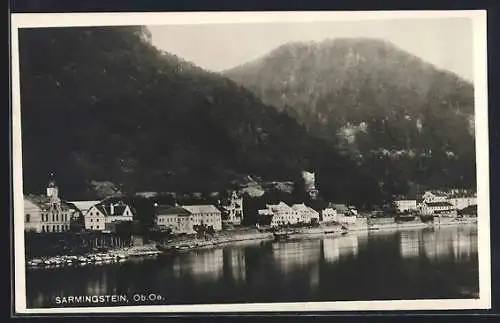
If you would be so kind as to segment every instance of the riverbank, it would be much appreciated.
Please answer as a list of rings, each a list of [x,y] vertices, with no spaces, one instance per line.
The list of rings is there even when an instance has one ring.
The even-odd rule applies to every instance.
[[[273,232],[260,230],[253,228],[239,228],[231,230],[218,232],[214,236],[198,237],[191,236],[174,238],[164,243],[151,244],[140,246],[113,249],[99,253],[89,253],[77,256],[67,256],[45,257],[34,259],[27,261],[28,267],[41,268],[52,268],[77,265],[82,266],[93,264],[97,265],[122,262],[134,259],[152,257],[164,254],[175,254],[189,251],[233,244],[246,241],[257,241],[274,240]],[[333,224],[322,224],[317,227],[287,229],[289,239],[312,239],[325,236],[340,236],[351,232],[390,231],[399,230],[458,225],[477,225],[477,218],[465,218],[463,219],[451,219],[434,223],[424,223],[419,220],[399,223],[384,221],[361,221],[356,224],[347,225]]]
[[[138,246],[112,249],[105,252],[91,253],[87,253],[80,255],[66,255],[36,258],[28,260],[26,265],[30,268],[46,268],[46,269],[63,267],[74,266],[99,265],[103,264],[120,263],[137,258],[153,257],[161,254],[161,251],[157,249],[155,245],[145,245],[143,246]]]

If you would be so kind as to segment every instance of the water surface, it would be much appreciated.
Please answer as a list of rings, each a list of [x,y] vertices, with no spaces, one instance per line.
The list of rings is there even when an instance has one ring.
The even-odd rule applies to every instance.
[[[133,300],[133,294],[151,295],[161,295],[163,299],[140,304],[175,304],[316,301],[338,301],[467,298],[478,298],[479,290],[478,283],[477,232],[476,226],[455,226],[436,229],[412,229],[401,231],[378,231],[359,233],[350,233],[346,236],[282,242],[264,241],[252,241],[214,249],[193,251],[185,254],[109,265],[27,270],[27,308],[70,306],[106,306],[123,304],[113,303],[60,304],[61,297],[95,295],[127,295],[127,305],[138,305]]]

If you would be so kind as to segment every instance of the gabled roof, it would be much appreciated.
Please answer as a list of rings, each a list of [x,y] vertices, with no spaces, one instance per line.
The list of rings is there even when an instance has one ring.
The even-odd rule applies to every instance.
[[[287,203],[281,202],[277,204],[270,204],[266,205],[268,209],[272,210],[273,211],[280,211],[284,212],[292,210],[291,209],[291,207],[286,204]]]
[[[78,209],[82,212],[84,213],[88,210],[93,206],[98,204],[102,202],[100,201],[95,200],[93,201],[72,201],[68,202],[71,203]]]
[[[30,194],[28,195],[24,195],[24,199],[29,201],[35,205],[43,210],[49,209],[53,203],[59,204],[62,209],[66,210],[71,208],[69,204],[63,201],[62,201],[58,198],[54,200],[50,197],[43,195],[38,195]]]
[[[216,206],[210,205],[191,205],[187,206],[183,206],[181,207],[193,214],[202,213],[220,213],[220,210],[215,207]]]
[[[163,215],[191,215],[191,213],[187,210],[181,207],[175,207],[167,205],[160,205],[156,207],[156,214],[160,216]]]
[[[128,205],[124,204],[123,202],[113,203],[114,205],[114,211],[112,215],[111,212],[111,206],[112,202],[107,202],[107,203],[104,201],[94,205],[100,212],[106,216],[112,217],[115,216],[123,216],[126,209],[127,209]]]

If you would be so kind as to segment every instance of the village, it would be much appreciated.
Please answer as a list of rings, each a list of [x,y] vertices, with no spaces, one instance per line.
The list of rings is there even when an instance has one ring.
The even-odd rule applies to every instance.
[[[258,239],[275,236],[277,231],[295,229],[295,233],[310,235],[361,230],[376,230],[386,228],[458,223],[476,221],[477,213],[477,197],[475,192],[457,189],[445,191],[429,190],[415,198],[399,197],[393,200],[395,213],[388,215],[382,211],[360,212],[352,205],[329,202],[319,210],[303,202],[290,205],[282,201],[272,204],[267,204],[253,215],[254,223],[245,220],[247,213],[243,196],[236,191],[232,191],[225,200],[212,204],[199,204],[181,205],[177,203],[161,204],[150,198],[154,212],[154,224],[149,230],[157,235],[148,234],[146,240],[143,233],[135,233],[130,227],[137,222],[140,215],[133,205],[129,205],[124,199],[112,197],[101,200],[81,201],[67,201],[61,199],[56,183],[53,179],[48,182],[45,195],[24,195],[24,217],[25,231],[32,235],[49,237],[27,245],[26,249],[37,248],[55,234],[63,234],[67,237],[75,236],[82,237],[86,234],[86,250],[102,250],[133,247],[139,255],[156,253],[158,244],[177,250],[183,246],[200,247],[248,239]],[[319,195],[315,185],[314,173],[303,172],[306,192],[313,201]],[[121,253],[114,258],[126,258]],[[123,227],[129,228],[123,235]]]

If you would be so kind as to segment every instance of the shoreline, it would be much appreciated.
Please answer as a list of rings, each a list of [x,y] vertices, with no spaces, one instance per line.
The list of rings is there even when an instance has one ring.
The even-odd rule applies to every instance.
[[[130,247],[113,249],[106,252],[96,253],[91,253],[80,256],[70,256],[66,255],[53,257],[41,257],[37,259],[26,260],[26,265],[30,268],[61,268],[78,265],[95,265],[127,262],[135,259],[153,257],[164,255],[174,255],[192,251],[201,250],[235,244],[239,242],[254,242],[274,240],[275,238],[273,232],[261,232],[254,228],[239,232],[224,231],[223,236],[216,236],[212,238],[190,238],[182,240],[172,240],[171,242],[162,244],[158,243],[147,244],[142,246],[134,246]],[[291,240],[311,239],[325,237],[340,237],[346,234],[353,233],[364,233],[384,231],[395,231],[409,229],[437,228],[441,227],[458,226],[477,225],[477,219],[468,219],[470,220],[451,221],[440,223],[425,223],[421,222],[401,223],[386,223],[371,225],[366,224],[350,225],[347,231],[343,231],[341,225],[326,225],[315,228],[303,228],[289,229]]]

